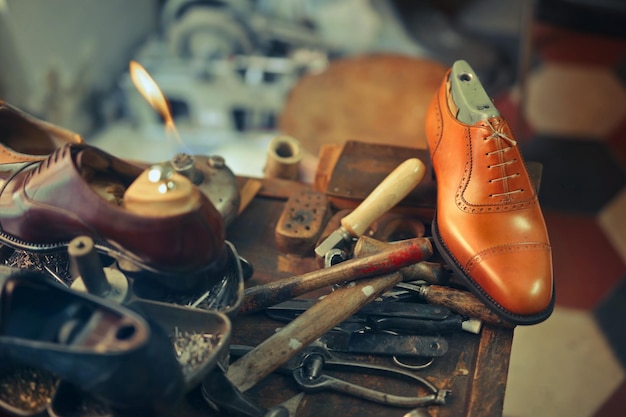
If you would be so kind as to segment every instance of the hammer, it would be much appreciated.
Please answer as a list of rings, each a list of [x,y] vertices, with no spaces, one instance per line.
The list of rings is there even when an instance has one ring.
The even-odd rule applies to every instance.
[[[402,281],[412,281],[423,280],[430,284],[447,285],[450,280],[450,275],[441,263],[435,262],[422,261],[402,268],[401,271],[404,277]],[[387,249],[394,248],[392,247],[400,242],[385,242],[366,236],[361,236],[357,241],[354,248],[354,256],[361,257],[375,254]]]
[[[428,238],[413,238],[390,245],[376,253],[354,258],[323,269],[316,270],[303,274],[277,280],[266,284],[254,286],[246,289],[239,313],[244,314],[260,311],[268,307],[309,292],[328,286],[368,277],[380,275],[397,271],[402,268],[429,258],[433,253],[433,247]]]
[[[245,392],[286,362],[315,340],[341,322],[345,320],[381,294],[401,281],[402,275],[399,271],[390,274],[356,281],[351,285],[343,286],[332,292],[252,350],[229,366],[226,376],[240,391]]]
[[[410,158],[396,168],[375,188],[359,206],[341,220],[341,226],[333,232],[319,245],[315,249],[315,254],[323,258],[331,249],[341,249],[350,244],[352,240],[362,235],[372,223],[408,195],[421,181],[425,174],[425,166],[418,158]]]

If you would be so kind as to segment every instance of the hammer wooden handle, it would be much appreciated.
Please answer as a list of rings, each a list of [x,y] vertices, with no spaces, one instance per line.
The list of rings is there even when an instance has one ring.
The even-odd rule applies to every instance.
[[[228,379],[242,391],[248,390],[279,367],[285,363],[312,342],[338,324],[351,316],[365,305],[402,280],[402,275],[399,271],[394,273],[373,278],[364,279],[336,289],[248,353],[229,366],[227,374]]]
[[[425,174],[425,166],[418,158],[412,158],[405,161],[392,171],[367,197],[357,208],[341,220],[341,224],[344,229],[354,237],[358,237],[362,235],[373,222],[398,203],[410,193],[421,181]]]
[[[402,268],[401,271],[403,274],[403,281],[409,281],[422,280],[432,284],[447,285],[449,280],[449,275],[440,263],[423,261],[415,263]],[[364,235],[359,238],[354,247],[353,253],[357,257],[368,256],[389,248],[393,245],[398,244],[398,242],[391,243],[387,242],[383,242],[373,238]]]
[[[405,266],[419,262],[430,257],[433,253],[432,245],[428,239],[422,238],[415,238],[399,242],[375,254],[342,262],[327,268],[320,269],[304,274],[274,281],[267,284],[247,288],[239,313],[242,314],[259,311],[268,307],[323,287],[357,279],[394,272]]]

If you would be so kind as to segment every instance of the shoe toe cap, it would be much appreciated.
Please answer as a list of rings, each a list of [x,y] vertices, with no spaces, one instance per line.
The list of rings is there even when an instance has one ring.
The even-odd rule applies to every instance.
[[[487,296],[508,313],[523,316],[530,316],[543,313],[550,307],[553,297],[553,279],[551,250],[545,245],[528,245],[524,244],[512,247],[504,251],[496,251],[475,263],[470,273],[471,277],[481,288]]]

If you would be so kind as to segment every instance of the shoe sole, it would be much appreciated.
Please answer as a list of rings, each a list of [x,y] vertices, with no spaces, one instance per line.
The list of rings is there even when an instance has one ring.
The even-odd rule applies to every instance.
[[[526,325],[530,325],[539,323],[547,319],[553,312],[556,297],[554,284],[553,282],[552,298],[548,307],[542,312],[532,315],[521,315],[510,312],[504,308],[498,303],[477,283],[466,273],[461,265],[450,252],[445,243],[440,236],[437,224],[437,213],[435,212],[431,228],[434,242],[440,254],[449,266],[461,279],[466,284],[470,291],[476,295],[479,299],[501,318],[513,324]]]

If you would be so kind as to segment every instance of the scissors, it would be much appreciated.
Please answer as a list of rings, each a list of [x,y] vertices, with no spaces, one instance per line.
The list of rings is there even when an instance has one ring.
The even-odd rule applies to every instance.
[[[280,367],[277,371],[284,374],[291,374],[294,380],[301,390],[308,393],[328,390],[391,406],[410,408],[434,404],[441,405],[445,404],[446,397],[452,393],[448,390],[440,389],[424,378],[399,368],[373,364],[367,364],[356,361],[343,359],[334,355],[323,346],[316,344],[311,344]],[[345,371],[366,374],[377,374],[409,381],[421,385],[429,393],[421,396],[403,396],[387,393],[349,382],[327,374],[327,370]],[[253,346],[231,345],[230,350],[231,357],[240,357],[252,350]]]

